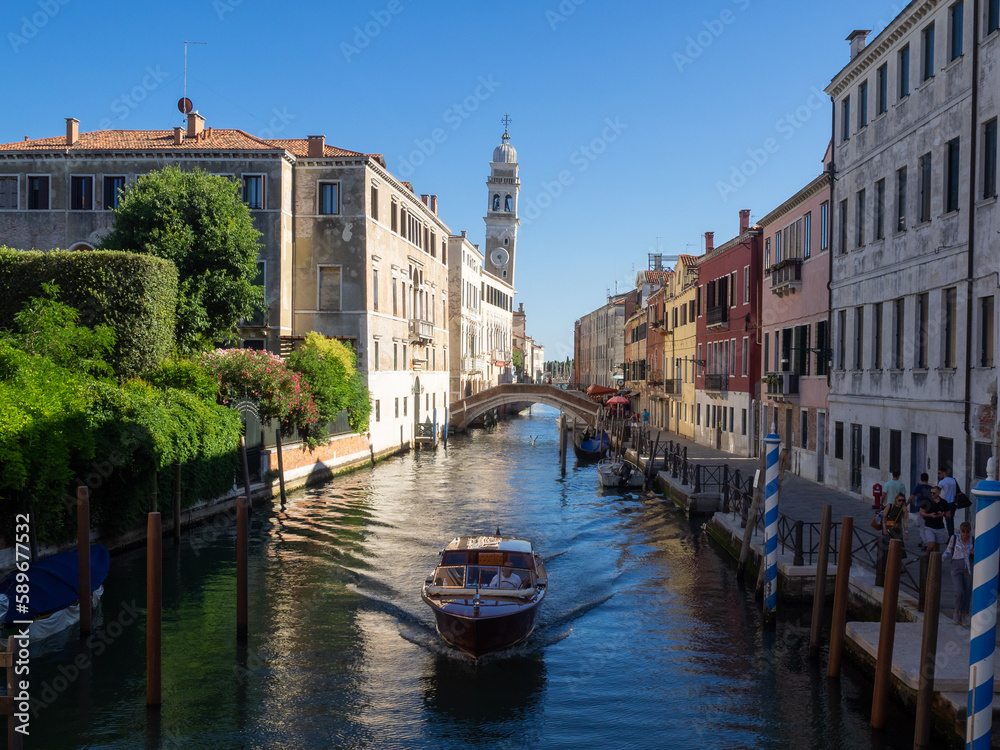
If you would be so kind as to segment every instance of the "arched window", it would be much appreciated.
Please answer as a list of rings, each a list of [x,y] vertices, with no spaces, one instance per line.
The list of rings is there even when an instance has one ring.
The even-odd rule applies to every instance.
[[[512,212],[512,196],[508,193],[505,198],[505,203],[504,212]]]
[[[500,211],[500,197],[498,193],[493,196],[493,206],[492,210],[496,211]]]
[[[80,242],[71,246],[70,250],[71,252],[84,251],[93,251],[94,247],[88,243],[84,242]]]

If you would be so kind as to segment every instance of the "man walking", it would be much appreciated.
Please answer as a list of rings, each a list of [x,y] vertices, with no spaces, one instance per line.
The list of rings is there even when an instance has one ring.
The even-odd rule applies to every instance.
[[[938,486],[941,491],[941,499],[948,503],[948,507],[949,513],[946,517],[946,524],[949,538],[954,535],[954,527],[955,501],[957,493],[957,483],[955,479],[949,475],[949,470],[943,466],[938,468]]]
[[[931,489],[932,496],[931,500],[920,508],[920,516],[926,521],[921,534],[925,543],[927,553],[942,549],[947,543],[948,538],[946,529],[944,528],[946,519],[950,516],[947,505],[942,498],[939,486]]]
[[[902,494],[905,498],[907,495],[904,483],[900,481],[900,470],[892,467],[891,472],[892,479],[886,482],[883,488],[883,497],[885,500],[885,504],[891,505],[898,494]]]

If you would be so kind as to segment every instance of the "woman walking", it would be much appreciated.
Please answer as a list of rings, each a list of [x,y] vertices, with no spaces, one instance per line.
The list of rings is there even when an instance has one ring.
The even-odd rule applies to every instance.
[[[905,493],[899,492],[883,513],[882,528],[883,534],[890,539],[909,540],[907,522],[908,516]],[[906,557],[906,553],[904,548],[902,557]]]
[[[955,589],[955,606],[953,619],[956,624],[968,625],[973,583],[973,564],[974,544],[971,534],[971,526],[967,521],[960,524],[960,533],[952,537],[942,557],[944,559],[951,559],[950,569],[953,585]]]

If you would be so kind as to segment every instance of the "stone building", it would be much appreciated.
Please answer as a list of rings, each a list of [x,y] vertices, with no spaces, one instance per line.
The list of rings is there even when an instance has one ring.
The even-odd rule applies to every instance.
[[[484,272],[483,267],[484,257],[478,246],[468,240],[466,231],[462,231],[461,235],[448,237],[449,295],[449,310],[451,401],[456,401],[484,390],[488,351],[484,347],[483,304],[482,298]]]
[[[681,436],[694,439],[695,432],[696,389],[695,384],[697,344],[697,319],[696,312],[699,266],[697,256],[683,254],[678,257],[674,272],[665,288],[660,331],[663,337],[664,361],[664,395],[666,402],[662,410],[666,420],[663,427]],[[714,249],[712,231],[705,234],[707,253]]]
[[[761,266],[760,229],[749,225],[749,210],[740,210],[740,234],[728,242],[705,253],[698,262],[696,386],[695,435],[697,442],[741,455],[755,455],[758,448],[757,424],[759,411],[760,347],[759,343]]]
[[[605,387],[617,387],[620,381],[624,354],[625,294],[609,297],[607,303],[577,320],[574,326],[574,381],[585,387],[596,384]]]
[[[830,352],[829,321],[829,231],[831,178],[827,170],[759,221],[763,242],[763,287],[761,295],[762,389],[761,434],[767,434],[774,427],[790,457],[787,470],[822,482],[824,477],[828,415],[828,375]],[[828,170],[830,153],[828,149],[824,167]]]
[[[934,479],[938,466],[950,466],[964,490],[983,475],[995,435],[997,386],[995,362],[1000,216],[997,204],[997,118],[1000,111],[1000,37],[996,4],[930,1],[910,3],[869,45],[866,30],[850,34],[850,60],[826,88],[834,103],[833,143],[836,177],[833,188],[831,306],[834,351],[830,387],[830,456],[827,482],[868,497],[872,486],[898,467],[909,487],[924,470]]]

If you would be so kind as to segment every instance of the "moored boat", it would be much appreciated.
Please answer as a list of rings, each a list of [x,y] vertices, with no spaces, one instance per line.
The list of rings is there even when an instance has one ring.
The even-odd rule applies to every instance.
[[[540,555],[528,540],[497,535],[493,536],[461,536],[451,541],[441,553],[433,575],[427,578],[421,592],[422,599],[434,612],[438,634],[449,644],[474,657],[504,649],[526,639],[534,629],[536,615],[547,590],[547,575]]]
[[[594,461],[602,459],[605,455],[610,444],[610,439],[606,431],[602,430],[596,436],[588,432],[583,433],[579,441],[575,440],[573,444],[574,451],[578,459]]]
[[[644,484],[645,478],[642,471],[633,464],[623,459],[619,460],[608,458],[600,461],[597,466],[599,485],[604,488],[638,488]]]

